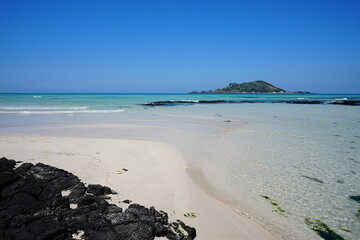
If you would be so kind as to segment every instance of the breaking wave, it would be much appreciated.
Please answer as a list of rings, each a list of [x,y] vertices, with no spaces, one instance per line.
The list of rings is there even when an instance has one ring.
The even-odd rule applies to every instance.
[[[11,106],[7,107],[0,107],[0,109],[5,110],[78,110],[87,109],[90,108],[85,106],[81,107],[60,107],[62,106],[56,107],[49,107],[31,106]]]
[[[94,113],[92,114],[101,113],[118,113],[126,111],[123,109],[119,109],[117,110],[77,110],[79,111],[74,110],[70,110],[54,111],[0,111],[0,115],[1,113],[6,114],[20,114],[25,115],[44,114],[75,114]]]

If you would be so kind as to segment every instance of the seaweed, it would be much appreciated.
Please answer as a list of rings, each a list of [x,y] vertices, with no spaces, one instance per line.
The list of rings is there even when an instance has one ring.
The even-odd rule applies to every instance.
[[[199,215],[193,212],[188,212],[190,213],[185,213],[184,216],[190,218],[194,218],[198,216]]]
[[[358,218],[360,218],[360,209],[358,209],[356,214],[354,215]]]
[[[261,195],[261,197],[269,201],[272,205],[276,207],[276,209],[271,211],[274,212],[278,213],[278,214],[283,216],[287,218],[289,216],[284,215],[287,214],[292,214],[288,212],[281,208],[278,203],[274,200],[272,199],[267,196],[263,195]]]
[[[317,219],[313,219],[307,218],[305,220],[306,225],[307,225],[314,231],[322,238],[326,240],[345,240],[343,237],[338,234],[328,226],[324,223]]]
[[[344,226],[340,225],[339,226],[338,225],[339,229],[343,230],[343,231],[351,233],[352,231]]]

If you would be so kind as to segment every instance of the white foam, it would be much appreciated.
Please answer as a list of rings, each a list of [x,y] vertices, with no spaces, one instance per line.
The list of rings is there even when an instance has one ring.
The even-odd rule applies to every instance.
[[[43,115],[50,114],[69,114],[94,113],[118,113],[126,111],[123,109],[119,109],[121,110],[88,110],[70,111],[0,111],[0,115],[1,113],[6,114],[21,114],[26,115],[41,114],[45,114]]]
[[[43,96],[33,96],[33,98],[41,98]]]
[[[180,102],[191,103],[197,103],[200,101],[196,100],[180,100]]]
[[[8,107],[0,107],[0,109],[7,110],[76,110],[87,109],[90,108],[86,106],[80,107],[60,107],[62,106],[56,107],[50,107],[32,106],[12,106]]]

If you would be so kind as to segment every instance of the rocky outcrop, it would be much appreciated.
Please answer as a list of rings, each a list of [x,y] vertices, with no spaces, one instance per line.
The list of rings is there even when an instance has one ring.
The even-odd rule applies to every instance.
[[[138,240],[154,239],[156,237],[165,237],[170,240],[191,239],[196,238],[196,230],[180,221],[169,223],[167,213],[155,210],[153,207],[147,208],[138,204],[132,204],[125,210],[113,204],[109,204],[106,200],[109,194],[116,194],[110,188],[99,185],[90,185],[86,187],[79,178],[69,172],[39,163],[35,165],[26,162],[15,169],[16,161],[0,158],[0,239],[15,240],[45,240],[49,239],[62,240],[78,239],[95,240],[123,240],[127,239]]]
[[[245,100],[241,101],[225,100],[176,100],[170,101],[172,100],[168,101],[158,101],[140,104],[140,105],[153,107],[158,106],[171,106],[182,105],[205,104],[225,104],[225,103],[229,104],[229,103],[233,104],[252,103],[276,103],[299,104],[326,104],[341,105],[356,106],[360,106],[360,101],[356,100],[341,100],[337,101],[317,100],[301,100],[281,101],[277,100],[264,102],[266,101],[249,101]]]
[[[171,100],[169,101],[159,101],[147,103],[142,104],[142,105],[147,106],[166,106],[177,105],[200,104],[208,104],[225,103],[240,103],[239,101],[235,101],[217,100],[201,100],[197,101],[187,100],[171,101]]]

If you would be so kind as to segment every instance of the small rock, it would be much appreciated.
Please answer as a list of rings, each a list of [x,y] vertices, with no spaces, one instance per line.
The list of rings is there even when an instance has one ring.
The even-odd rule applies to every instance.
[[[105,195],[113,193],[112,192],[112,191],[109,187],[98,185],[100,184],[89,184],[87,190],[88,193],[91,193],[97,196],[101,195]]]
[[[360,195],[356,196],[349,196],[350,199],[355,201],[360,202]]]
[[[324,183],[322,180],[315,178],[304,175],[301,176],[303,177],[316,182],[319,183]]]

